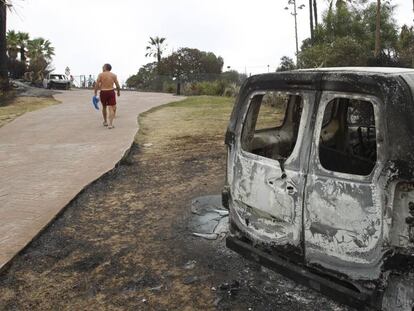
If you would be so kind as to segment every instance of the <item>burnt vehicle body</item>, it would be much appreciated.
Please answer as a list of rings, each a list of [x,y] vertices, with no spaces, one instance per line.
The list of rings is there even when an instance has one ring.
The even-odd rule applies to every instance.
[[[227,246],[247,257],[353,306],[387,310],[412,310],[414,298],[414,283],[410,273],[414,265],[414,70],[394,68],[326,68],[259,75],[251,77],[244,83],[234,106],[226,136],[228,152],[226,182],[223,192],[223,205],[229,208],[231,233],[227,240]]]
[[[67,76],[63,74],[56,74],[50,73],[43,81],[43,87],[49,89],[60,89],[69,90],[71,86],[71,83]]]

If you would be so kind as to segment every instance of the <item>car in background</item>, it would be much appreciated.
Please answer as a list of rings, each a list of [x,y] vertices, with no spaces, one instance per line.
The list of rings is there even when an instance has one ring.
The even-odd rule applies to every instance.
[[[44,88],[53,89],[62,89],[69,90],[71,86],[71,83],[67,76],[63,74],[54,74],[52,73],[47,75],[47,77],[43,79],[43,86]]]

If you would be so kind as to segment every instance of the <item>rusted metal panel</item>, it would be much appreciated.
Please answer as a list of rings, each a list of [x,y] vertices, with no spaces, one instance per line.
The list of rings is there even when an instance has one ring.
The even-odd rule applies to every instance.
[[[343,68],[300,71],[262,75],[251,77],[244,84],[234,107],[226,136],[228,151],[226,190],[225,198],[230,210],[230,220],[252,243],[272,247],[283,246],[297,248],[304,264],[310,267],[346,278],[359,286],[384,288],[395,268],[391,262],[397,260],[405,267],[411,267],[414,254],[414,129],[412,121],[414,117],[414,70],[372,68],[368,69]],[[325,107],[330,100],[342,98],[372,104],[375,121],[375,161],[373,165],[360,173],[330,170],[321,165],[319,141],[333,138],[321,130]],[[288,158],[282,161],[246,152],[242,146],[243,127],[253,96],[269,90],[301,96],[304,104],[296,144]],[[265,138],[272,142],[291,134],[280,131],[272,138]],[[369,127],[358,128],[358,134],[371,132]]]

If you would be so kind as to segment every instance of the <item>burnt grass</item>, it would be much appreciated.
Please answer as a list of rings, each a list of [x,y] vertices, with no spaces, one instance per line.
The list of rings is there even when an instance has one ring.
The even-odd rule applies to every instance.
[[[0,310],[290,310],[349,310],[332,301],[277,274],[246,261],[236,254],[226,249],[224,239],[209,241],[192,236],[187,225],[191,216],[189,207],[192,199],[199,196],[220,193],[224,181],[225,163],[225,151],[223,139],[233,100],[220,98],[201,97],[190,99],[149,111],[140,117],[140,130],[128,156],[113,170],[89,186],[77,196],[57,219],[14,260],[9,268],[0,275]]]

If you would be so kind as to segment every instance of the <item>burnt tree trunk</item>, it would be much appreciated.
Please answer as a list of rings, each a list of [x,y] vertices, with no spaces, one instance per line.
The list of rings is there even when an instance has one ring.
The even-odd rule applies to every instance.
[[[5,0],[0,0],[0,89],[7,89],[9,84],[8,83],[8,76],[7,59],[8,61],[7,55],[6,30],[6,26],[7,6]]]
[[[380,54],[381,44],[381,0],[377,0],[376,17],[376,23],[375,42],[375,49],[374,54],[375,58],[378,58]]]

